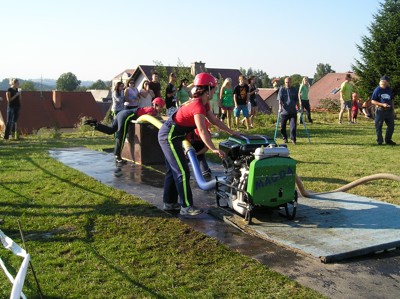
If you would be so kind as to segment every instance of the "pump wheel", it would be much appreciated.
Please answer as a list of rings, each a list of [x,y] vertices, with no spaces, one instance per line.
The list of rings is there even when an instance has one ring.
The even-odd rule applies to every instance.
[[[298,203],[298,195],[297,190],[295,191],[294,200],[285,204],[285,208],[286,216],[289,220],[293,220],[296,214],[297,207]]]

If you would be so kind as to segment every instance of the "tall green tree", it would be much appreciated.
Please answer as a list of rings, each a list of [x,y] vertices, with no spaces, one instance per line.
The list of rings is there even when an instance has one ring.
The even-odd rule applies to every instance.
[[[394,0],[386,0],[380,3],[380,8],[377,14],[373,15],[373,20],[371,24],[368,28],[369,36],[365,35],[361,37],[361,45],[356,45],[360,55],[360,59],[355,61],[355,65],[353,65],[353,71],[358,75],[357,85],[358,89],[362,96],[366,97],[371,95],[375,87],[378,85],[379,79],[382,75],[387,75],[391,80],[390,84],[396,96],[400,93],[400,75],[399,71],[400,67],[400,1]],[[396,97],[396,102],[399,103],[399,98]]]
[[[57,90],[64,91],[75,91],[78,87],[80,85],[81,81],[77,79],[76,75],[70,72],[62,74],[56,81],[56,86]]]
[[[335,72],[331,67],[329,64],[318,63],[316,68],[316,72],[314,75],[313,79],[313,83],[317,82],[320,79],[324,76],[329,73],[335,73]]]

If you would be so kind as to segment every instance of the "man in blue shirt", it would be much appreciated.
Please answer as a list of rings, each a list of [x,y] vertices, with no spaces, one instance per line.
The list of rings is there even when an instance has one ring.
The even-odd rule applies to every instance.
[[[293,144],[296,144],[296,134],[297,112],[296,105],[300,106],[298,94],[295,88],[291,86],[291,77],[286,77],[284,81],[284,86],[279,89],[277,100],[279,101],[279,112],[281,115],[281,132],[284,142],[287,143],[288,139],[286,129],[287,122],[290,121],[290,138]]]
[[[389,86],[389,79],[385,74],[380,80],[379,85],[374,91],[371,98],[371,102],[376,106],[375,125],[377,137],[377,142],[380,146],[383,142],[383,138],[382,131],[383,123],[385,122],[387,126],[385,137],[385,143],[389,145],[396,145],[396,143],[392,140],[392,136],[394,131],[394,105],[392,89]]]

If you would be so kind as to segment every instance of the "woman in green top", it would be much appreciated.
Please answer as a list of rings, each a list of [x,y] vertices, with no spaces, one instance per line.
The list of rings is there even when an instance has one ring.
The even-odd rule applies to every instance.
[[[222,115],[221,116],[221,120],[224,121],[226,117],[227,119],[227,124],[228,128],[232,128],[232,112],[234,107],[233,94],[232,86],[232,82],[231,78],[226,78],[220,90],[219,103],[221,110]]]
[[[185,78],[183,79],[182,79],[176,95],[178,102],[178,106],[179,106],[188,101],[190,97],[189,88],[189,86],[187,86],[188,81],[189,80]]]
[[[302,84],[301,84],[299,89],[298,96],[301,102],[301,106],[300,108],[301,112],[300,119],[300,124],[302,124],[303,119],[303,115],[304,109],[306,110],[307,114],[308,122],[313,123],[312,119],[311,118],[311,113],[308,95],[309,91],[309,86],[310,88],[309,82],[307,77],[303,77]]]

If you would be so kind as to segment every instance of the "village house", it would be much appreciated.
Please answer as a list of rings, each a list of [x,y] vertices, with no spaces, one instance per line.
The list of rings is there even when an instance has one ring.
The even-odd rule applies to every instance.
[[[338,101],[340,100],[340,92],[339,94],[341,84],[345,81],[345,78],[348,73],[329,73],[324,76],[316,82],[310,87],[309,94],[310,105],[312,109],[318,109],[321,105],[321,100],[327,99],[333,101],[333,100]],[[353,78],[357,75],[351,73]]]

